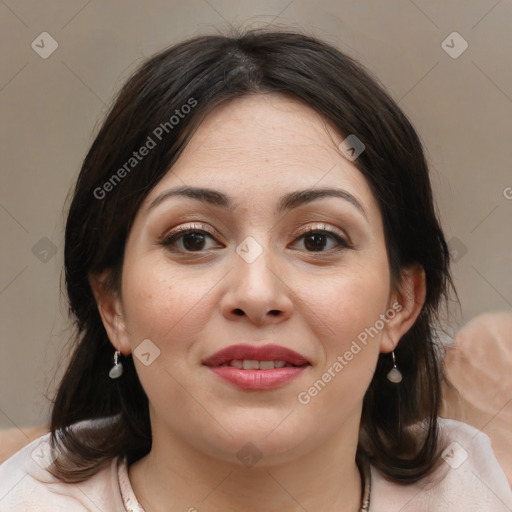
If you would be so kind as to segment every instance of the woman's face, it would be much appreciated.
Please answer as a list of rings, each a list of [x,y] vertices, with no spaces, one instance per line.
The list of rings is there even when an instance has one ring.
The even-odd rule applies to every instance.
[[[126,245],[121,298],[117,305],[123,323],[113,342],[126,354],[133,351],[136,369],[149,399],[154,443],[164,436],[219,459],[236,461],[236,456],[263,454],[262,463],[289,460],[344,437],[356,444],[363,397],[371,380],[379,352],[390,352],[398,339],[391,327],[397,320],[399,307],[391,286],[382,221],[378,206],[363,175],[336,147],[342,140],[313,109],[282,95],[251,95],[226,103],[207,117],[177,162],[146,198],[136,217]],[[183,187],[209,190],[210,195],[169,193]],[[211,358],[218,352],[234,345],[240,346]],[[318,196],[314,192],[327,189],[335,191]]]

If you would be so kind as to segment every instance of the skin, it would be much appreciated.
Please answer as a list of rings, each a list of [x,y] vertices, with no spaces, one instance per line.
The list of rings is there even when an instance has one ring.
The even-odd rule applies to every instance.
[[[101,288],[102,276],[92,282],[103,321],[113,346],[127,355],[148,338],[161,352],[148,367],[134,356],[138,375],[149,399],[153,441],[151,452],[128,468],[134,492],[145,510],[254,511],[302,510],[357,511],[360,505],[361,481],[355,459],[363,397],[371,381],[379,353],[391,352],[418,316],[425,299],[425,280],[422,268],[404,268],[400,287],[392,286],[379,207],[363,175],[336,147],[343,139],[317,112],[293,99],[277,94],[244,96],[218,108],[206,118],[175,165],[149,194],[137,215],[127,241],[120,293],[112,294]],[[243,391],[224,382],[200,363],[206,356],[235,343],[284,345],[306,356],[312,364],[298,378],[280,388],[267,391]],[[354,339],[397,302],[403,307],[306,406],[298,402],[298,394],[308,389],[350,346]],[[294,190],[326,187],[346,190],[362,205],[365,215],[350,202],[336,197],[321,198],[284,213],[275,212],[279,197]],[[148,206],[164,191],[184,185],[208,187],[229,195],[233,204],[231,211],[187,197],[170,197],[148,211]],[[174,249],[159,242],[178,226],[214,230],[199,251],[190,251],[190,237],[175,240]],[[302,229],[330,229],[350,245],[346,248],[329,235],[322,239],[326,246],[316,251]],[[261,245],[262,255],[249,264],[236,253],[236,247],[250,235]],[[243,464],[235,454],[250,441],[263,456],[251,469]]]

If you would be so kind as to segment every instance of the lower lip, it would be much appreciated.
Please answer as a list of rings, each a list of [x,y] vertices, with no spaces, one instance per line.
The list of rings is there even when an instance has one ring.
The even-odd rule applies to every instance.
[[[245,370],[229,366],[209,367],[215,374],[225,381],[239,388],[246,390],[268,390],[277,388],[285,385],[300,375],[308,366],[308,365],[297,367],[286,367],[269,370]]]

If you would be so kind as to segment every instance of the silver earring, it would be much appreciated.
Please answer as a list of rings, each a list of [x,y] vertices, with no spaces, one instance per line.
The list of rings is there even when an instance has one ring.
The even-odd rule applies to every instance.
[[[118,358],[121,352],[116,350],[114,354],[114,364],[112,368],[110,369],[109,373],[109,377],[112,379],[116,379],[120,377],[123,373],[123,367],[122,363],[118,362]]]
[[[402,380],[402,376],[401,372],[397,369],[394,351],[392,352],[393,368],[388,372],[387,377],[387,379],[391,382],[396,384],[401,382]]]

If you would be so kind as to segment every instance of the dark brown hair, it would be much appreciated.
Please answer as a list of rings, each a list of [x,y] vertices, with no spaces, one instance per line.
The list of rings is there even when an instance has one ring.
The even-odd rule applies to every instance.
[[[173,165],[203,119],[217,106],[239,96],[272,92],[290,95],[315,109],[344,136],[354,133],[366,149],[354,162],[372,189],[382,213],[390,271],[394,285],[399,286],[401,269],[417,263],[426,271],[427,299],[413,327],[402,337],[395,351],[404,380],[397,386],[385,378],[392,365],[389,354],[380,354],[375,374],[364,399],[358,455],[367,454],[375,467],[388,479],[402,483],[415,482],[430,472],[437,462],[439,450],[437,416],[440,400],[440,354],[434,339],[439,307],[453,285],[449,269],[449,253],[435,210],[427,165],[418,135],[398,106],[360,64],[327,43],[303,34],[284,31],[257,30],[229,36],[216,35],[196,37],[162,51],[145,62],[123,86],[83,162],[68,214],[65,236],[65,274],[70,311],[77,325],[76,345],[55,399],[51,424],[53,445],[59,454],[50,471],[66,482],[83,481],[114,456],[126,455],[130,463],[150,452],[151,432],[147,397],[141,386],[131,356],[123,358],[124,375],[115,381],[108,378],[114,350],[104,329],[89,282],[89,277],[108,271],[110,289],[119,291],[125,243],[135,216],[145,197]],[[143,158],[128,169],[125,165],[160,125],[162,140]],[[69,427],[82,420],[109,418],[74,430]],[[422,425],[422,436],[409,430],[412,425]],[[170,118],[186,111],[176,124]],[[187,104],[194,108],[180,110]]]

